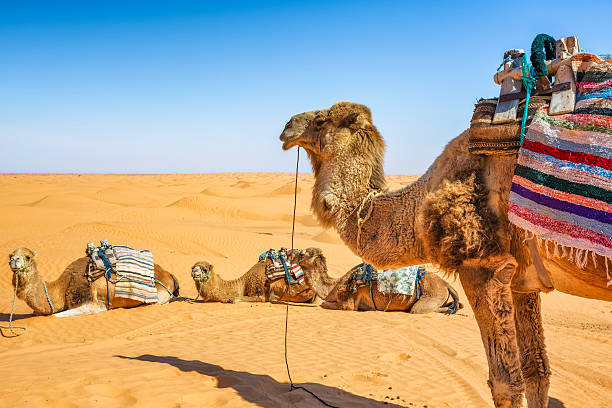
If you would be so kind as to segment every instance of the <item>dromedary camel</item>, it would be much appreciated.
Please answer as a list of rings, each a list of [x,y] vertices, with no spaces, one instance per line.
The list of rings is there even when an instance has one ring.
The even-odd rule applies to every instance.
[[[315,175],[312,202],[313,211],[324,226],[336,228],[344,242],[352,251],[377,268],[393,268],[411,264],[436,263],[448,272],[458,273],[478,323],[489,363],[489,384],[496,407],[520,407],[524,391],[530,408],[547,406],[550,370],[542,328],[539,291],[553,290],[543,285],[538,277],[522,235],[509,225],[507,214],[509,191],[516,160],[516,156],[478,156],[468,153],[468,131],[452,140],[423,176],[411,185],[397,191],[387,192],[383,169],[384,141],[372,122],[370,110],[365,106],[348,102],[338,102],[328,109],[303,113],[292,117],[280,137],[285,150],[297,145],[307,150]],[[612,291],[606,285],[605,260],[599,256],[582,269],[567,259],[550,257],[539,247],[540,255],[556,289],[570,294],[611,301]]]
[[[87,265],[90,258],[86,256],[71,262],[55,281],[49,282],[44,281],[38,271],[35,253],[28,248],[17,248],[9,257],[15,267],[10,266],[14,274],[12,283],[14,287],[18,278],[17,297],[27,303],[35,313],[47,315],[90,305],[96,306],[87,310],[105,310],[107,302],[107,289],[106,280],[102,277],[90,284],[86,277]],[[169,290],[173,292],[173,296],[178,296],[179,285],[177,279],[171,274],[155,263],[154,268],[155,278],[163,283]],[[118,297],[114,298],[114,284],[109,281],[108,288],[111,308],[133,307],[143,304],[136,300]],[[161,284],[156,283],[159,304],[169,303],[171,298],[170,294]],[[45,285],[48,295],[48,299],[45,291]]]
[[[361,264],[353,268],[337,280],[328,275],[326,260],[320,248],[307,248],[303,254],[303,258],[300,264],[303,270],[306,283],[313,288],[319,297],[325,301],[320,305],[324,308],[346,310],[368,310],[405,311],[415,314],[420,314],[434,312],[453,314],[463,307],[459,300],[457,293],[451,285],[434,273],[426,273],[421,280],[420,296],[391,295],[378,291],[377,284],[372,284],[372,294],[370,298],[370,289],[367,285],[361,286],[354,292],[348,285],[350,279]]]
[[[200,261],[193,265],[191,274],[200,297],[206,301],[228,303],[233,303],[241,299],[252,301],[262,301],[271,302],[275,301],[306,302],[314,301],[315,292],[308,284],[291,284],[287,292],[286,280],[280,279],[270,282],[265,273],[265,265],[262,261],[254,265],[242,276],[233,280],[224,280],[214,272],[213,265],[205,261]],[[298,264],[297,255],[291,254],[288,259],[292,263]]]

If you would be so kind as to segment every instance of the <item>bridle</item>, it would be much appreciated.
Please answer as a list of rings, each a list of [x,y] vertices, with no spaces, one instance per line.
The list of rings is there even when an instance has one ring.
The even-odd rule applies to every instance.
[[[200,282],[209,280],[211,276],[210,271],[210,270],[204,268],[201,264],[196,264],[192,269],[192,277],[195,281]],[[202,272],[196,275],[197,268],[198,269]]]

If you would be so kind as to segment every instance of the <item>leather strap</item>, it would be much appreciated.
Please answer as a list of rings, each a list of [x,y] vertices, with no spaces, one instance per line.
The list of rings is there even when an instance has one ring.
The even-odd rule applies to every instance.
[[[535,267],[539,278],[542,284],[548,289],[554,289],[552,282],[539,254],[535,240],[535,238],[531,238],[526,241],[532,258],[533,263]]]

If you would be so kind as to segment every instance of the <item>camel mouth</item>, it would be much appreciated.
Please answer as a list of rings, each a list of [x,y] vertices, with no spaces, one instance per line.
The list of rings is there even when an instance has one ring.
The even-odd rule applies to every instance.
[[[207,281],[210,277],[210,273],[206,268],[201,265],[196,265],[192,268],[191,275],[193,280],[201,282],[203,281]]]
[[[9,262],[9,266],[13,273],[17,273],[27,269],[27,263],[20,257],[11,256]]]
[[[283,140],[281,135],[281,141],[283,141],[282,149],[286,151],[297,145],[299,145],[299,142],[296,137],[289,139]]]

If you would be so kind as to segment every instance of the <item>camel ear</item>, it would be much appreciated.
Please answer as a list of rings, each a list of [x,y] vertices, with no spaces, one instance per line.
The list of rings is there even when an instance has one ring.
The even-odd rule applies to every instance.
[[[36,250],[34,251],[33,252],[33,257],[36,257],[38,253]]]

